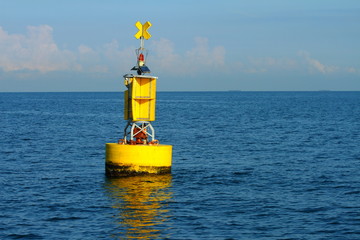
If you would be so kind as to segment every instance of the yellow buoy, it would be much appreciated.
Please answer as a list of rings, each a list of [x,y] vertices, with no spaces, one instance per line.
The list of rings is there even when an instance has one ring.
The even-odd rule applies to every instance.
[[[171,172],[172,158],[172,146],[159,144],[160,145],[127,145],[115,143],[106,143],[106,175],[110,177],[116,177],[136,175],[147,174],[158,174],[169,173]]]
[[[152,36],[146,31],[152,24],[147,21],[143,26],[139,21],[136,25],[139,29],[139,33],[134,36],[141,39],[141,47],[136,50],[138,64],[131,69],[137,71],[137,75],[129,74],[124,75],[124,83],[127,89],[124,93],[124,119],[128,121],[124,131],[124,137],[117,143],[106,143],[106,160],[105,164],[107,177],[116,177],[147,174],[162,174],[171,172],[172,156],[172,146],[159,144],[159,141],[155,137],[155,131],[150,122],[155,121],[156,97],[156,87],[157,77],[148,75],[151,71],[145,64],[147,51],[144,47],[144,39],[148,39]]]

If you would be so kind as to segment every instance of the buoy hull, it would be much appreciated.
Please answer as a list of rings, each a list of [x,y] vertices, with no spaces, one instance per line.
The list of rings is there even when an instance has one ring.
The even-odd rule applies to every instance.
[[[107,143],[106,146],[106,163],[105,161],[106,176],[111,177],[118,177],[138,175],[149,174],[163,174],[171,172],[172,158],[172,146],[159,144],[160,145],[126,145],[114,143]]]

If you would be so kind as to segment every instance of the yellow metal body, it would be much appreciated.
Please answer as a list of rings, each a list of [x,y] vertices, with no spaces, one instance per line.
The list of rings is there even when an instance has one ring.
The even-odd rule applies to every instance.
[[[154,121],[155,119],[156,90],[156,83],[157,77],[141,75],[137,75],[125,78],[125,85],[129,88],[124,93],[124,120],[141,121]]]
[[[144,174],[154,174],[169,173],[171,172],[172,158],[172,145],[126,145],[114,143],[106,143],[106,174],[111,177],[124,176]]]

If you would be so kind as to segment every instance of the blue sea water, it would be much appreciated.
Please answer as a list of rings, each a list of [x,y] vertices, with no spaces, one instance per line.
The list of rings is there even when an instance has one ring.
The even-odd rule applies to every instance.
[[[360,239],[360,92],[159,92],[157,104],[157,119],[154,123],[157,137],[161,143],[173,145],[173,165],[171,174],[156,176],[144,176],[115,179],[106,179],[104,172],[105,143],[117,141],[122,135],[125,122],[122,118],[123,110],[122,93],[0,93],[0,239],[284,239]]]

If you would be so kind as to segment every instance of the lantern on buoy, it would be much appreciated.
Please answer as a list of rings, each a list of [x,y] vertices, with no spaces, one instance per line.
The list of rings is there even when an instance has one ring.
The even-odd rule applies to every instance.
[[[145,65],[145,61],[143,53],[140,53],[138,57],[138,66],[141,67]]]

